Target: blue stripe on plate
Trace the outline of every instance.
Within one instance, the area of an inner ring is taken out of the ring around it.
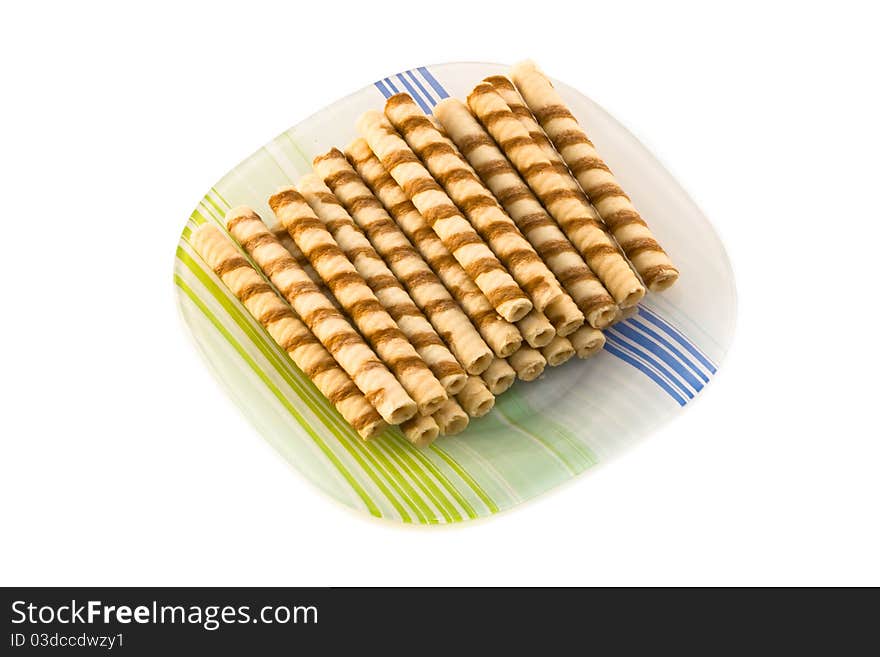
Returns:
[[[696,378],[692,372],[664,348],[649,337],[636,330],[625,321],[614,326],[611,330],[615,331],[635,342],[646,349],[659,358],[668,366],[673,370],[697,392],[703,388],[703,384]]]
[[[418,71],[428,83],[437,93],[440,99],[448,98],[449,94],[446,91],[428,70],[426,67],[418,67]]]
[[[625,340],[620,336],[609,331],[605,332],[606,340],[609,340],[619,348],[626,350],[631,354],[650,366],[667,381],[673,385],[683,394],[690,399],[694,398],[694,393],[669,370],[647,352],[640,348]]]
[[[394,85],[393,81],[389,78],[385,78],[385,82],[393,92],[394,93],[399,93],[399,89]]]
[[[716,369],[713,363],[707,358],[681,333],[660,317],[660,316],[644,307],[640,307],[640,313],[644,315],[646,319],[660,328],[669,335],[708,369],[712,374],[716,374]]]
[[[418,104],[424,113],[430,113],[431,109],[422,97],[407,80],[407,79],[400,74],[396,76],[410,95]]]
[[[643,372],[669,394],[679,405],[684,406],[687,402],[677,393],[660,377],[649,368],[616,347],[606,342],[603,348],[613,355]]]
[[[374,83],[374,84],[387,100],[392,94],[385,85],[383,81],[379,80]]]
[[[699,366],[694,363],[674,345],[667,340],[661,335],[636,318],[630,318],[626,323],[652,338],[667,349],[705,382],[708,383],[709,378]]]
[[[412,70],[405,72],[408,76],[418,88],[428,104],[432,107],[437,103],[432,96],[424,87]]]

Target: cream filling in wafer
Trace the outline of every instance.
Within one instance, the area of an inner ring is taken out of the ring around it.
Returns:
[[[431,228],[397,183],[388,173],[363,139],[357,139],[345,150],[352,164],[386,209],[455,299],[497,357],[505,357],[518,349],[522,342],[522,337],[517,328],[499,315]]]
[[[365,337],[396,376],[403,387],[417,403],[421,414],[430,416],[448,397],[445,390],[410,343],[324,225],[299,192],[292,188],[285,188],[271,197],[269,203],[276,215]]]
[[[381,113],[373,111],[364,113],[357,122],[358,128],[372,150],[456,259],[484,294],[500,315],[509,321],[516,321],[532,309],[532,303],[478,234],[400,136]]]
[[[518,379],[525,381],[531,381],[536,379],[542,374],[547,363],[541,352],[536,349],[527,346],[523,346],[516,352],[507,359],[509,363],[516,372]]]
[[[566,188],[565,179],[555,169],[525,128],[490,84],[481,82],[468,97],[468,104],[563,230],[621,307],[635,305],[644,295],[645,289],[612,239],[604,230],[604,225],[582,196]]]
[[[308,327],[349,375],[368,400],[389,424],[397,424],[413,416],[417,411],[417,406],[397,380],[341,313],[326,297],[272,234],[256,213],[248,208],[241,207],[230,210],[226,217],[228,230],[253,258],[276,287],[291,304]]]
[[[531,62],[523,62],[513,67],[513,78],[528,107],[525,111],[535,116],[588,197],[643,280],[652,292],[668,288],[677,280],[679,273],[606,164],[599,155],[595,147],[545,75]]]
[[[372,244],[394,274],[406,287],[412,299],[425,314],[441,337],[445,340],[454,355],[469,374],[481,374],[493,360],[492,351],[456,301],[388,213],[382,203],[373,193],[358,173],[339,150],[333,149],[326,154],[315,159],[315,170],[343,204],[359,227],[364,230]]]
[[[290,357],[363,439],[373,438],[387,426],[376,410],[366,399],[345,371],[341,369],[332,356],[287,305],[220,231],[210,224],[203,224],[193,232],[192,241],[194,248],[254,317],[268,332],[272,338]]]
[[[492,394],[499,395],[511,387],[515,381],[516,377],[516,373],[506,359],[498,359],[494,360],[487,370],[481,376]]]
[[[481,378],[476,376],[469,376],[468,382],[463,389],[455,398],[470,417],[480,417],[488,413],[494,406],[495,402],[495,398]]]
[[[540,350],[549,366],[554,367],[563,364],[576,354],[575,350],[572,344],[567,338],[560,336],[555,336],[553,340],[547,345]]]
[[[533,245],[592,326],[599,328],[606,326],[619,313],[616,303],[551,216],[547,212],[489,135],[464,103],[454,98],[446,98],[434,108],[435,114],[459,149],[504,207],[526,237]],[[568,336],[567,329],[558,324],[557,332]]]
[[[298,189],[317,216],[325,225],[347,257],[364,279],[382,305],[449,394],[455,395],[466,384],[466,373],[417,306],[336,197],[317,174],[308,174],[298,181]]]

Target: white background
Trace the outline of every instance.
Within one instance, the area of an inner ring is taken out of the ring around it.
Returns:
[[[880,584],[877,313],[878,185],[878,18],[845,2],[776,4],[578,3],[462,3],[339,3],[144,4],[22,3],[0,9],[0,161],[2,258],[0,520],[0,583],[8,585],[677,584]],[[176,314],[171,277],[174,248],[186,216],[211,184],[257,146],[330,102],[385,75],[427,63],[458,60],[516,61],[526,57],[593,98],[629,127],[671,170],[718,227],[736,269],[741,312],[734,347],[704,399],[626,457],[526,506],[486,521],[450,528],[405,528],[354,515],[315,490],[266,445],[223,394],[197,356]]]

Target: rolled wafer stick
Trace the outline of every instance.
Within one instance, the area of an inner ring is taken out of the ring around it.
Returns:
[[[455,299],[497,357],[506,357],[518,349],[522,342],[522,337],[517,328],[498,314],[480,290],[452,255],[371,150],[365,140],[357,139],[345,150],[349,160],[407,237],[418,250]]]
[[[587,358],[601,350],[605,343],[605,338],[602,332],[591,327],[585,326],[580,329],[568,337],[568,338],[575,350],[577,356],[582,359]]]
[[[639,311],[639,306],[633,306],[622,311],[618,317],[610,324],[612,326],[638,315]]]
[[[452,200],[456,203],[531,299],[535,308],[543,312],[550,303],[567,296],[551,272],[500,205],[447,137],[443,136],[407,94],[396,94],[386,101],[385,114],[413,150],[424,162],[431,174],[442,184]],[[583,324],[583,317],[573,302],[569,302],[573,312]]]
[[[552,325],[544,314],[534,309],[516,324],[529,346],[536,348],[540,348],[546,346],[555,337],[556,333]]]
[[[554,144],[582,188],[649,289],[655,291],[667,290],[678,278],[679,272],[655,238],[651,231],[596,150],[593,144],[545,75],[531,62],[523,62],[513,67],[513,78],[528,106]]]
[[[466,384],[466,373],[417,306],[336,197],[317,174],[309,174],[298,180],[298,189],[317,216],[325,225],[350,261],[372,290],[376,297],[404,334],[418,353],[450,395],[456,394]]]
[[[557,335],[550,343],[541,349],[541,352],[549,366],[554,367],[562,364],[566,362],[575,355],[576,351],[569,339]]]
[[[347,374],[289,307],[217,228],[209,224],[203,224],[193,232],[192,243],[195,249],[277,343],[335,407],[346,421],[365,439],[370,439],[383,430],[386,424]]]
[[[443,337],[456,358],[469,374],[481,374],[493,360],[492,351],[454,299],[388,213],[341,151],[333,149],[314,160],[315,170],[346,208],[359,227],[365,231],[375,249],[385,260],[392,272],[406,287],[412,299],[425,314],[439,334]]]
[[[480,83],[469,96],[468,104],[560,226],[620,306],[627,307],[634,305],[644,296],[645,289],[612,238],[605,231],[604,226],[593,208],[584,200],[583,195],[567,188],[564,176],[554,169],[550,161],[494,88],[489,83]]]
[[[342,309],[339,303],[314,269],[311,264],[290,236],[286,229],[282,226],[277,226],[270,229],[273,235],[277,238],[279,242],[290,254],[307,275],[326,296],[331,303],[340,310]]]
[[[590,325],[599,328],[606,326],[619,312],[614,301],[554,220],[547,212],[467,106],[456,98],[446,98],[434,108],[434,113],[458,147],[538,252],[585,316]]]
[[[533,304],[501,263],[400,136],[381,112],[367,111],[357,122],[358,129],[373,151],[456,259],[489,300],[498,313],[509,321],[516,321],[531,310]]]
[[[470,417],[480,417],[488,413],[494,406],[495,402],[495,398],[481,378],[476,376],[469,376],[468,381],[464,388],[456,397],[456,399]]]
[[[547,362],[541,352],[531,347],[523,346],[516,352],[507,359],[509,363],[516,372],[518,379],[525,381],[531,381],[539,377],[543,372]]]
[[[330,233],[299,192],[292,188],[285,188],[268,199],[270,207],[365,337],[397,377],[400,383],[416,402],[421,414],[430,416],[448,397],[444,389],[339,246]]]
[[[230,209],[226,216],[227,228],[232,235],[253,258],[276,287],[293,307],[311,331],[349,375],[368,400],[389,424],[398,424],[412,417],[417,411],[417,405],[405,390],[344,316],[309,278],[286,249],[278,241],[254,211],[246,207]]]
[[[440,430],[440,435],[454,435],[462,432],[469,425],[469,419],[467,414],[455,399],[449,399],[432,416],[438,425]]]
[[[438,436],[440,432],[439,425],[432,416],[416,415],[400,425],[401,431],[406,439],[417,447],[425,447],[431,444]]]
[[[512,386],[516,378],[516,372],[505,359],[495,359],[489,367],[481,376],[492,394],[498,395],[504,392]]]

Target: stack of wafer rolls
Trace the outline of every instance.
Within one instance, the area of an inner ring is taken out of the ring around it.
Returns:
[[[496,358],[481,376],[491,393],[497,396],[504,392],[512,386],[516,378],[516,373],[506,359]]]
[[[554,169],[550,161],[490,83],[480,83],[468,97],[468,105],[502,149],[549,212],[553,216],[616,301],[621,308],[635,305],[644,295],[645,289],[614,241],[604,230],[604,226],[593,209],[583,198],[568,187],[564,176]]]
[[[508,356],[519,348],[523,339],[516,327],[498,314],[488,300],[432,229],[427,222],[373,153],[365,140],[357,138],[345,151],[351,163],[415,247],[447,288],[497,357],[502,358]]]
[[[546,76],[531,62],[523,62],[513,67],[512,75],[517,87],[531,110],[581,186],[649,289],[653,291],[660,291],[669,287],[677,280],[679,273],[609,169],[580,125],[571,113]]]
[[[489,300],[498,313],[510,322],[520,319],[531,310],[533,304],[494,254],[405,142],[381,113],[371,110],[358,119],[358,129],[376,155],[456,259]]]
[[[302,177],[296,186],[316,215],[325,225],[350,261],[368,284],[377,298],[446,390],[449,395],[457,394],[466,383],[466,373],[443,341],[412,300],[401,284],[378,254],[369,240],[358,228],[340,202],[318,175],[312,174]]]
[[[274,340],[292,359],[363,439],[374,438],[386,425],[375,408],[370,404],[349,376],[282,299],[217,228],[209,224],[203,224],[193,232],[192,241],[194,248]]]
[[[440,102],[433,110],[448,134],[538,252],[584,314],[589,324],[596,328],[603,328],[619,313],[615,302],[553,219],[547,212],[465,104],[458,99],[448,98]]]
[[[315,159],[314,164],[315,170],[346,208],[359,227],[364,230],[378,254],[383,257],[393,273],[406,287],[413,301],[422,310],[468,373],[476,375],[484,371],[493,360],[492,351],[447,289],[407,238],[341,151],[332,148],[328,153]]]
[[[555,313],[561,323],[556,328],[559,333],[564,335],[574,331],[583,323],[583,315],[557,282],[555,277],[469,165],[465,162],[449,139],[442,135],[407,94],[397,94],[386,101],[385,114],[415,153],[419,155],[432,175],[443,185],[450,198],[456,203],[494,252],[506,266],[514,278],[527,293],[536,309],[543,312],[555,303],[558,309]]]
[[[446,391],[421,358],[328,231],[299,192],[292,188],[285,188],[269,198],[269,204],[278,219],[286,229],[364,336],[397,377],[401,384],[417,403],[420,414],[431,415],[448,397]]]
[[[368,400],[389,424],[399,424],[417,413],[417,405],[387,368],[342,314],[310,279],[290,254],[278,241],[255,212],[246,206],[229,210],[226,216],[228,231],[245,248],[276,287],[291,304],[306,325],[349,375]]]

